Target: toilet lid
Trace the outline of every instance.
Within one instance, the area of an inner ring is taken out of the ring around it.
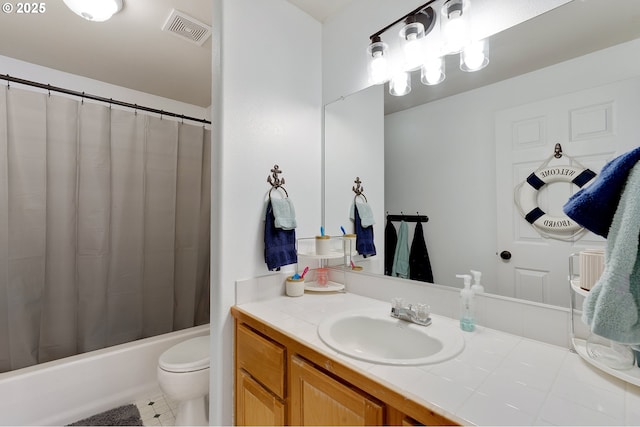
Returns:
[[[210,336],[206,335],[186,340],[173,346],[160,355],[158,364],[161,369],[172,372],[189,372],[204,369],[209,367],[210,359]]]

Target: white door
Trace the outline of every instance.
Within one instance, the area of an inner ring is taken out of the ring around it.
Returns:
[[[606,240],[590,232],[572,241],[563,241],[543,237],[524,219],[514,203],[514,189],[554,153],[555,144],[560,143],[564,153],[575,159],[583,166],[597,172],[611,159],[640,145],[640,79],[630,79],[611,84],[556,97],[497,112],[495,121],[496,131],[497,236],[498,290],[499,294],[554,305],[569,306],[569,289],[567,281],[569,255],[588,247],[603,247]],[[580,188],[564,181],[543,186],[538,193],[538,207],[551,216],[563,216],[562,207],[570,196]],[[553,159],[549,165],[576,165],[566,155],[558,159]]]

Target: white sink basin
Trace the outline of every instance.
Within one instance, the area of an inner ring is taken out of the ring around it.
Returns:
[[[365,310],[351,311],[334,315],[322,321],[318,327],[318,333],[323,342],[333,349],[345,355],[369,362],[394,365],[417,365],[438,363],[453,358],[464,349],[464,339],[461,332],[452,325],[433,319],[431,326],[421,326],[391,317],[388,312],[369,309]]]

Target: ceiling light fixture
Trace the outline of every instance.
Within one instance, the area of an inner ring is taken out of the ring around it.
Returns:
[[[76,14],[90,21],[102,22],[110,19],[113,15],[121,10],[123,6],[123,0],[63,0],[66,6]]]
[[[489,62],[489,39],[473,40],[470,36],[470,0],[443,0],[438,15],[431,6],[439,0],[430,0],[370,36],[370,44],[367,48],[369,79],[372,84],[382,84],[389,82],[390,95],[401,96],[411,92],[411,71],[420,69],[422,83],[426,85],[435,85],[445,80],[445,56],[460,53],[460,69],[467,72],[477,71],[487,66]],[[388,39],[389,45],[382,41],[383,34],[399,23],[403,23],[399,33],[399,39]],[[439,28],[435,27],[437,18],[440,22]]]

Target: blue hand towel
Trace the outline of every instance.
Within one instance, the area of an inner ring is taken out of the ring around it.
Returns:
[[[619,201],[628,176],[631,169],[640,159],[640,146],[608,162],[591,184],[572,195],[563,207],[564,213],[579,224],[588,230],[603,237],[607,237]]]
[[[275,220],[271,200],[267,205],[265,221],[264,240],[265,246],[264,251],[265,257],[265,261],[269,270],[279,269],[282,266],[297,263],[297,254],[295,246],[295,229],[289,230],[285,230],[275,227]]]
[[[356,207],[360,216],[361,222],[362,227],[366,228],[370,226],[376,224],[374,219],[372,210],[368,203],[354,202],[351,207],[350,212],[350,219],[355,220],[355,216],[354,212]]]
[[[270,199],[272,206],[275,220],[274,223],[275,227],[285,230],[295,229],[297,225],[295,214],[295,209],[290,198],[281,199]]]
[[[358,207],[356,207],[355,210],[354,226],[356,235],[356,246],[357,252],[365,257],[371,255],[376,255],[376,250],[374,240],[373,227],[370,226],[366,228],[362,226]]]
[[[640,162],[637,162],[629,174],[610,228],[605,251],[605,266],[603,274],[584,301],[582,319],[591,329],[593,333],[615,341],[630,344],[640,344],[640,253],[638,249],[640,229]]]
[[[409,278],[410,271],[409,262],[408,232],[408,228],[405,221],[401,221],[398,232],[398,236],[391,275],[404,278]]]

